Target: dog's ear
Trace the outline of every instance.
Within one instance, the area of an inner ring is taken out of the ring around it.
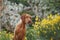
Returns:
[[[25,14],[22,14],[21,19],[24,19],[25,18]]]
[[[25,21],[25,16],[27,15],[23,14],[22,15],[21,17],[22,21]]]

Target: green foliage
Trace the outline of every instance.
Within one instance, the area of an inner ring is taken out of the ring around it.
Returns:
[[[5,30],[4,32],[0,32],[0,40],[11,40],[9,36],[9,32],[7,35]]]
[[[49,3],[48,3],[50,7],[55,9],[56,11],[56,9],[60,10],[60,0],[49,0]]]
[[[18,13],[21,15],[25,13],[32,15],[34,15],[34,14],[31,10],[29,11],[24,10],[24,11]]]
[[[18,4],[21,3],[26,6],[30,6],[29,5],[27,2],[27,0],[7,0]]]

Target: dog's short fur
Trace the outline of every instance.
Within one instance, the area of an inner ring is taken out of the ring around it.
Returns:
[[[23,14],[21,17],[20,21],[18,23],[15,28],[14,33],[14,40],[24,40],[25,38],[26,31],[25,24],[30,23],[32,22],[31,17],[29,14]]]

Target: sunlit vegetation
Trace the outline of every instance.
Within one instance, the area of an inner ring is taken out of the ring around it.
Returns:
[[[47,18],[40,19],[38,16],[36,16],[35,21],[32,25],[32,28],[27,29],[26,32],[27,30],[25,40],[38,40],[36,39],[43,40],[57,40],[55,39],[59,40],[60,36],[60,15],[56,14],[56,15],[49,14],[51,15],[47,16]],[[8,33],[5,31],[1,32],[0,33],[0,40],[12,40],[13,39],[13,35],[15,34],[11,33]]]

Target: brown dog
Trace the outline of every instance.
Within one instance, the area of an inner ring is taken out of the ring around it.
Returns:
[[[25,24],[30,23],[32,23],[31,16],[28,14],[23,14],[21,17],[21,18],[14,31],[14,40],[24,40],[25,39],[25,35],[26,31]]]

